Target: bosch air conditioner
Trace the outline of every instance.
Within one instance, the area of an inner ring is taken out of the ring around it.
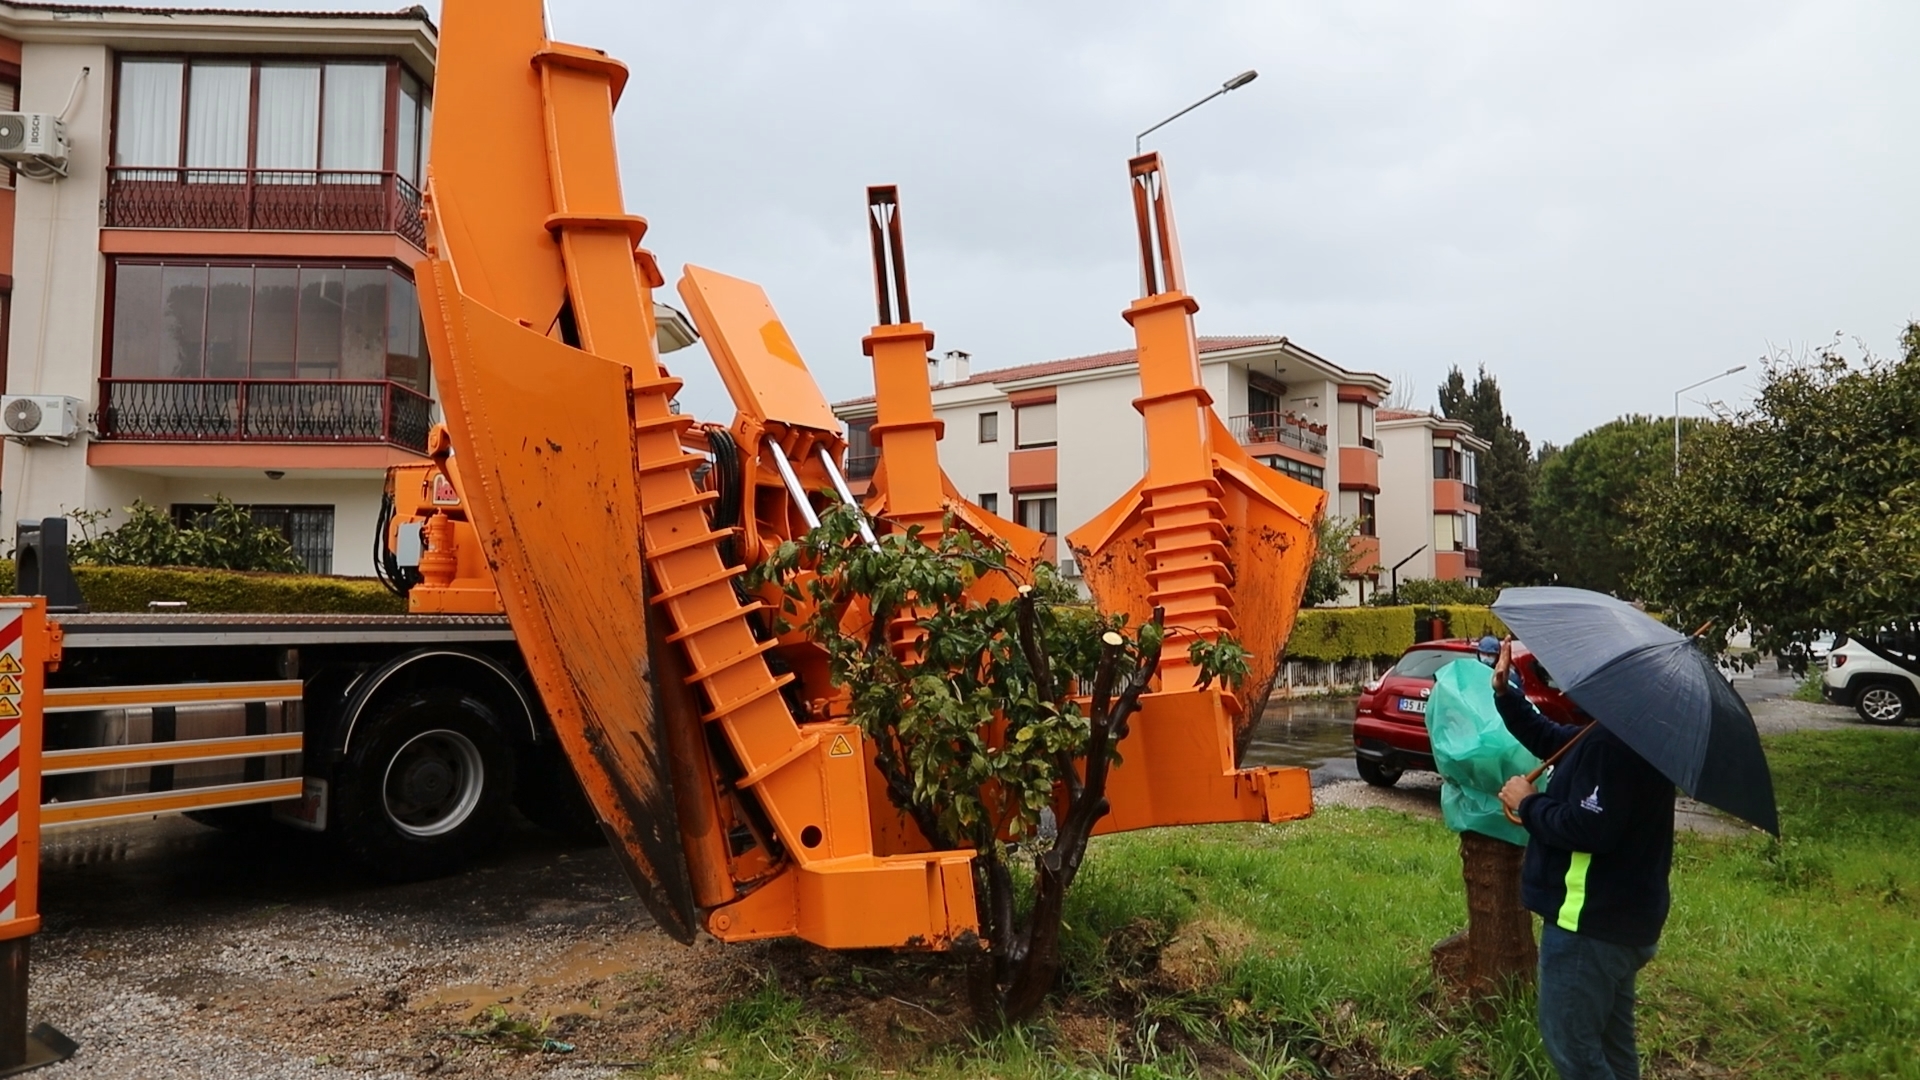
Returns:
[[[0,434],[16,440],[56,440],[64,442],[73,438],[81,432],[80,401],[72,397],[56,395],[0,395]]]
[[[44,113],[0,112],[0,159],[28,178],[46,180],[66,176],[69,146],[63,123],[56,114]]]

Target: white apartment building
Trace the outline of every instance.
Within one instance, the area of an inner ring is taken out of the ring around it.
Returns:
[[[1377,534],[1383,565],[1381,587],[1388,587],[1396,575],[1399,582],[1424,578],[1465,581],[1476,586],[1480,583],[1478,540],[1479,494],[1477,483],[1477,459],[1491,444],[1473,434],[1470,424],[1424,412],[1384,409],[1377,415],[1376,430],[1382,453],[1381,481],[1389,496],[1378,505]]]
[[[963,494],[987,508],[1055,537],[1078,527],[1119,498],[1145,473],[1145,445],[1141,419],[1131,402],[1140,394],[1136,353],[1130,349],[972,374],[967,355],[950,351],[934,367],[933,408],[946,427],[940,451],[942,465]],[[1346,370],[1280,337],[1200,337],[1202,379],[1228,429],[1256,458],[1285,473],[1334,493],[1328,512],[1359,519],[1361,561],[1350,592],[1350,603],[1371,591],[1378,551],[1374,521],[1381,484],[1381,457],[1375,434],[1375,411],[1391,384],[1380,375]],[[878,457],[865,432],[876,414],[872,397],[839,403],[834,409],[849,427],[849,473],[865,481]]]
[[[431,126],[437,30],[419,6],[390,12],[316,13],[0,3],[0,108],[63,115],[70,148],[63,178],[12,178],[0,195],[0,308],[6,393],[69,402],[81,429],[65,439],[9,437],[0,462],[0,523],[127,506],[140,499],[186,521],[222,494],[283,531],[311,572],[370,575],[375,525],[387,466],[419,461],[437,412],[415,295],[414,265],[426,256],[420,197]],[[659,306],[662,350],[696,339],[683,316]]]

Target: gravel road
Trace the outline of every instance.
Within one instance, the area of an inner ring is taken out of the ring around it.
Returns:
[[[73,1061],[34,1074],[52,1080],[82,1077],[217,1080],[340,1077],[392,1078],[494,1077],[572,1080],[612,1077],[708,1019],[721,1002],[753,984],[776,945],[681,947],[654,929],[607,849],[568,845],[523,823],[481,864],[454,878],[408,886],[383,885],[354,875],[316,837],[281,831],[237,836],[172,818],[49,834],[43,864],[44,931],[34,940],[31,1018],[52,1023],[82,1045]],[[1438,777],[1411,773],[1389,792],[1326,775],[1317,794],[1322,804],[1389,807],[1437,817]],[[1753,706],[1763,731],[1854,724],[1850,711],[1774,697]],[[1701,810],[1682,817],[1695,828],[1739,828]]]

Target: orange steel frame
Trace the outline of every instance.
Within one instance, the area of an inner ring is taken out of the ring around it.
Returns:
[[[656,354],[651,295],[665,280],[642,241],[647,222],[623,211],[610,115],[626,84],[626,68],[597,51],[549,41],[536,0],[462,0],[446,9],[427,197],[429,258],[418,269],[424,321],[448,424],[429,465],[395,472],[402,510],[428,525],[415,610],[505,609],[554,727],[617,852],[662,926],[685,941],[701,928],[727,941],[793,935],[828,947],[945,946],[978,934],[969,851],[934,851],[888,802],[814,644],[795,632],[775,633],[764,599],[748,595],[739,576],[776,544],[802,536],[834,489],[844,445],[837,422],[763,291],[749,282],[690,265],[677,285],[736,405],[731,426],[698,425],[671,405],[679,386]],[[1150,472],[1122,501],[1070,538],[1098,603],[1142,617],[1164,608],[1171,635],[1157,691],[1145,699],[1110,785],[1113,808],[1101,831],[1206,821],[1279,820],[1311,812],[1303,770],[1235,768],[1236,748],[1266,691],[1299,600],[1324,495],[1247,459],[1207,408],[1163,179],[1153,155],[1132,162],[1146,286],[1126,315],[1138,336]],[[1019,577],[1029,575],[1046,538],[967,503],[940,470],[927,360],[933,335],[909,313],[897,190],[868,190],[879,319],[862,343],[874,366],[880,462],[866,506],[878,531],[962,527],[1006,543]],[[1185,645],[1232,632],[1253,652],[1253,676],[1237,695],[1198,685]],[[721,433],[738,445],[746,497],[738,525],[714,527],[715,481],[694,479]],[[439,476],[457,491],[457,507],[430,497]],[[544,155],[501,153],[501,146],[544,147]],[[910,649],[915,630],[903,626],[893,640]]]

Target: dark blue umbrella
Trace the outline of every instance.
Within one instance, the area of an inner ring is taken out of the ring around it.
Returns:
[[[1708,655],[1688,638],[1620,600],[1590,591],[1561,586],[1505,589],[1493,606],[1494,613],[1524,642],[1573,701],[1694,798],[1742,818],[1778,836],[1779,828],[1771,776],[1751,713]]]

